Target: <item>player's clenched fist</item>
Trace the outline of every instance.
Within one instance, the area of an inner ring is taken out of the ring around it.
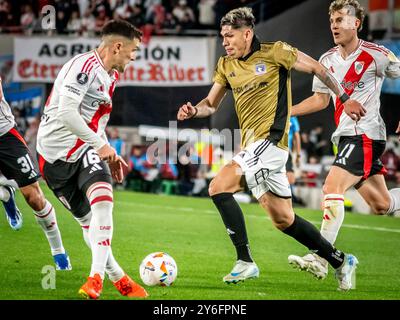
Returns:
[[[198,110],[196,107],[192,106],[193,105],[189,102],[185,103],[187,104],[182,105],[178,111],[177,115],[177,119],[182,121],[183,120],[189,119],[194,117],[197,114]]]

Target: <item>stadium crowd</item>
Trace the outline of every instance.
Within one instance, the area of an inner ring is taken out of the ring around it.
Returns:
[[[228,10],[245,5],[250,5],[257,1],[249,0],[232,1],[228,0],[221,1],[211,0],[91,0],[73,0],[69,1],[53,0],[24,0],[18,1],[0,0],[0,30],[4,33],[22,33],[27,34],[42,33],[41,18],[48,13],[45,6],[50,5],[55,8],[55,30],[45,31],[49,33],[80,35],[86,36],[99,33],[103,25],[111,19],[122,19],[127,20],[147,33],[157,34],[172,33],[179,33],[184,30],[193,29],[216,29],[221,16]]]

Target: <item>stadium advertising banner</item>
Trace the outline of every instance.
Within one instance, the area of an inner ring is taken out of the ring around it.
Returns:
[[[211,38],[152,37],[147,46],[142,46],[136,61],[129,64],[125,72],[121,77],[120,86],[164,86],[168,87],[177,86],[202,86],[210,84],[213,70],[215,46],[215,39]],[[77,54],[85,52],[95,48],[99,43],[99,39],[77,38],[51,38],[37,37],[33,38],[18,37],[14,38],[14,62],[13,80],[23,82],[42,82],[53,83],[63,64]]]

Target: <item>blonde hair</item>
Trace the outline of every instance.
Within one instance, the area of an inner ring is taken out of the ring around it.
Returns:
[[[252,9],[248,7],[243,7],[235,9],[234,9],[228,12],[221,20],[220,27],[227,25],[232,26],[233,29],[238,29],[245,26],[254,29],[255,25],[255,18],[252,12]]]
[[[358,31],[362,31],[362,26],[365,16],[365,9],[361,6],[357,0],[335,0],[330,4],[329,11],[329,15],[331,15],[335,12],[339,11],[344,8],[345,9],[347,9],[347,13],[350,15],[354,16],[358,19],[360,20],[360,26],[358,27]]]

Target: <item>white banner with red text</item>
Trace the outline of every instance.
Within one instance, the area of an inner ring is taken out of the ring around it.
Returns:
[[[120,79],[120,86],[163,86],[167,87],[182,86],[202,86],[211,84],[215,62],[215,38],[159,37],[152,37],[147,45],[141,47],[137,55],[137,60],[128,64]],[[76,55],[96,48],[100,44],[100,39],[82,38],[73,38],[15,37],[14,42],[14,60],[13,81],[28,82],[53,83],[62,67],[66,62]]]

